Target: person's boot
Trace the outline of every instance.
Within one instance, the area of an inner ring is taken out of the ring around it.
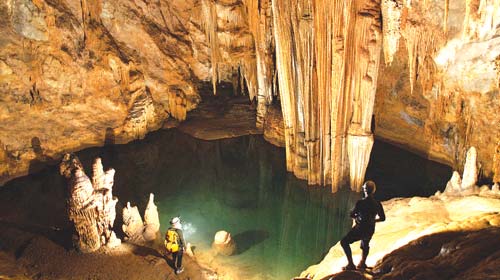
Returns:
[[[365,270],[367,268],[366,264],[366,260],[368,255],[369,249],[364,249],[362,252],[362,257],[359,263],[356,268],[359,270]]]
[[[356,267],[356,269],[361,270],[366,270],[367,267],[364,261],[361,261]]]
[[[341,269],[345,271],[350,270],[356,270],[356,266],[352,263],[347,263],[349,264]]]
[[[177,275],[183,272],[185,270],[183,269],[185,268],[181,267],[175,270],[175,274],[177,274]]]

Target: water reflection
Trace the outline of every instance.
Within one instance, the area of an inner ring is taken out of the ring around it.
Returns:
[[[143,141],[126,145],[87,150],[79,155],[83,161],[91,161],[93,157],[100,155],[106,165],[114,167],[117,172],[114,191],[124,205],[128,200],[138,204],[140,209],[144,209],[149,192],[155,193],[163,229],[165,230],[171,217],[179,215],[184,222],[191,225],[185,236],[197,247],[197,251],[212,265],[220,265],[242,279],[287,279],[299,273],[309,265],[319,261],[331,246],[336,243],[351,225],[347,211],[359,196],[346,190],[332,195],[327,188],[310,188],[302,181],[287,173],[284,166],[285,158],[284,151],[267,143],[259,136],[251,136],[215,141],[200,141],[174,130],[153,133]],[[231,233],[238,247],[237,254],[230,257],[209,255],[211,242],[218,230],[225,230]]]

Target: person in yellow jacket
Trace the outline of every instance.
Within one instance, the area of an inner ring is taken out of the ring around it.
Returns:
[[[169,228],[166,233],[165,240],[165,246],[168,252],[172,254],[174,270],[177,275],[181,273],[185,270],[182,266],[182,259],[185,248],[185,243],[182,228],[181,222],[179,217],[174,217],[170,222],[171,226]]]

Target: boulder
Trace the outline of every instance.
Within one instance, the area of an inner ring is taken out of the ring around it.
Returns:
[[[212,248],[219,254],[225,255],[228,256],[235,254],[237,249],[236,244],[232,238],[231,239],[231,234],[227,232],[222,230],[223,231],[219,231],[215,234],[214,241],[212,244]]]

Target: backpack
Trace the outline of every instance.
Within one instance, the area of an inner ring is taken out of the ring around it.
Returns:
[[[168,229],[166,233],[165,240],[165,244],[166,250],[170,253],[174,253],[179,251],[179,236],[176,230],[174,229]]]

